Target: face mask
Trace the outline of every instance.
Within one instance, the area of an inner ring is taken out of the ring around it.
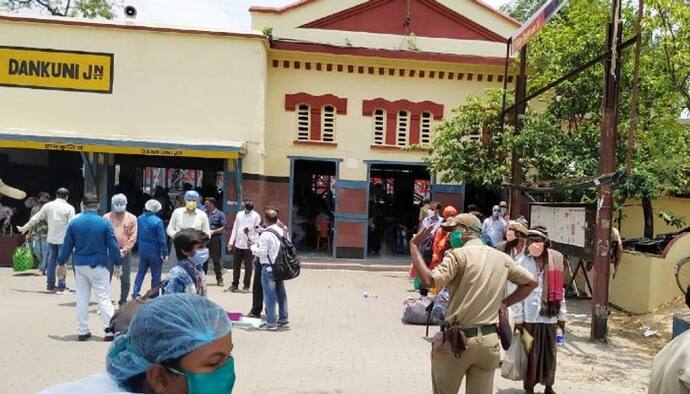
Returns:
[[[231,355],[225,363],[214,371],[209,373],[193,373],[185,371],[183,372],[171,369],[175,373],[185,376],[189,394],[226,394],[232,392],[236,377],[235,375],[234,360]]]
[[[495,217],[499,217],[501,213],[501,212],[499,209],[498,211],[494,210],[493,212],[493,216]]]
[[[126,208],[126,205],[122,204],[116,204],[112,206],[114,207],[113,208],[114,212],[118,213],[122,213],[125,212]]]
[[[535,242],[537,243],[532,243],[528,246],[528,250],[531,256],[534,257],[539,257],[543,254],[544,248],[544,242]]]
[[[253,203],[249,203],[245,205],[245,209],[248,211],[252,211],[254,209],[254,205]]]
[[[201,248],[203,249],[198,249],[195,254],[195,255],[188,258],[190,262],[191,262],[195,265],[200,265],[206,262],[209,258],[209,249],[207,248]]]
[[[192,211],[196,210],[197,206],[197,202],[195,201],[187,201],[186,203],[186,207],[188,211]]]
[[[449,238],[450,242],[452,248],[459,248],[463,246],[465,242],[463,238],[463,232],[459,230],[454,230],[451,234]]]
[[[501,207],[501,214],[504,215],[507,213],[507,208],[503,207]]]
[[[516,239],[517,238],[514,231],[512,230],[508,230],[506,234],[506,237],[507,241],[512,241]]]

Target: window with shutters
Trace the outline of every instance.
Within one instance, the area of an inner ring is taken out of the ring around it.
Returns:
[[[299,104],[297,112],[297,139],[304,141],[309,140],[310,136],[310,107],[305,104]]]
[[[380,109],[376,109],[373,116],[374,122],[374,144],[379,145],[383,145],[385,140],[386,118],[386,114],[384,110]]]
[[[321,137],[324,142],[335,142],[335,115],[336,111],[334,107],[329,105],[325,105],[322,110],[322,132]]]
[[[398,112],[397,124],[396,143],[399,146],[408,146],[408,139],[410,119],[409,112],[403,110],[403,111]]]
[[[420,119],[420,144],[430,144],[431,137],[432,121],[432,114],[429,112],[422,112]]]

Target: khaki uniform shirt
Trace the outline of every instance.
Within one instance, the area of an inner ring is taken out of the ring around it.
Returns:
[[[440,288],[446,286],[449,292],[449,301],[446,319],[449,323],[455,322],[467,328],[494,324],[498,323],[498,314],[501,304],[505,297],[506,282],[510,281],[518,285],[523,285],[534,279],[528,270],[520,266],[506,254],[484,244],[478,239],[468,241],[462,248],[448,252],[439,266],[432,271],[435,287]]]

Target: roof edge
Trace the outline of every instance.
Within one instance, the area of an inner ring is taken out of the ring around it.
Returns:
[[[135,23],[89,20],[72,18],[27,16],[14,14],[0,13],[0,21],[4,21],[24,23],[55,24],[59,25],[113,29],[156,32],[198,35],[206,35],[237,38],[266,39],[264,35],[257,31],[249,31],[245,32],[225,30],[215,30],[187,27],[180,27],[153,25],[146,25]]]

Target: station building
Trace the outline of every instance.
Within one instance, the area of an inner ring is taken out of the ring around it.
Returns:
[[[444,184],[427,170],[423,160],[435,125],[471,96],[503,86],[506,42],[519,23],[478,0],[302,0],[281,8],[252,7],[252,31],[211,30],[143,25],[135,20],[119,23],[63,18],[41,18],[0,14],[0,178],[33,194],[67,185],[73,192],[74,203],[84,191],[98,192],[105,210],[113,193],[126,192],[133,212],[142,210],[144,199],[158,190],[167,190],[172,199],[186,188],[200,188],[205,196],[219,196],[224,210],[231,218],[245,195],[253,197],[258,208],[275,203],[304,251],[319,251],[337,258],[362,258],[406,252],[400,242],[415,229],[420,203],[425,197],[462,208],[469,192],[463,184]]]

